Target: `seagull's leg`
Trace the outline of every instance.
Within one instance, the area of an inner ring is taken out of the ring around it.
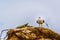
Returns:
[[[39,23],[39,28],[41,26]]]
[[[41,26],[42,27],[43,27],[42,23]]]
[[[41,27],[43,27],[43,24],[41,24]]]

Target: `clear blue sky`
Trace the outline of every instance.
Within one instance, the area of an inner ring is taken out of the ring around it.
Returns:
[[[50,27],[49,28],[57,32],[58,33],[60,33],[59,29],[60,31],[60,0],[0,0],[0,31],[7,28],[15,28],[15,27],[26,23],[29,22],[29,24],[34,26],[38,26],[35,21],[36,21],[36,19],[40,16],[44,17],[42,18],[46,20],[45,21],[49,24]]]

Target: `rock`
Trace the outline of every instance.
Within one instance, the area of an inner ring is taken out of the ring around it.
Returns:
[[[26,27],[22,27],[22,28],[16,28],[16,29],[13,29],[13,31],[12,30],[10,30],[7,33],[9,33],[9,35],[7,34],[8,35],[6,40],[60,40],[60,34],[57,33],[47,28],[43,28],[43,27],[41,28],[41,27],[28,27],[27,25]],[[11,35],[11,37],[9,35]],[[10,33],[11,32],[11,33]]]

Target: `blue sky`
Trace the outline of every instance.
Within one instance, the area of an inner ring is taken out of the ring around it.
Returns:
[[[60,0],[0,0],[0,31],[7,28],[11,29],[9,28],[14,28],[20,25],[24,24],[28,22],[29,24],[34,26],[38,26],[36,22],[36,20],[39,16],[43,16],[41,17],[48,23],[50,27],[49,28],[60,34],[60,30],[59,32],[60,28]]]

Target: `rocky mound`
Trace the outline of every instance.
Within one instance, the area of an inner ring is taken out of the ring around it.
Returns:
[[[36,27],[24,25],[25,26],[20,26],[15,29],[10,29],[7,33],[8,36],[6,40],[60,40],[60,35],[56,33],[49,29],[41,27]]]

